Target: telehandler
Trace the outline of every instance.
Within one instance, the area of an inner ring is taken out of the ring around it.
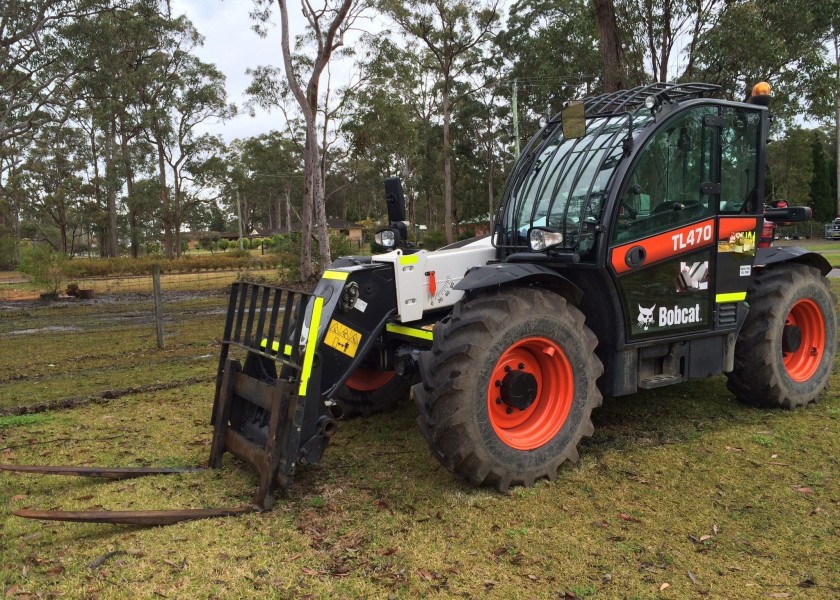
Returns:
[[[591,414],[605,395],[620,396],[724,373],[737,400],[762,407],[796,408],[815,401],[827,386],[836,348],[835,299],[825,278],[831,267],[822,256],[796,247],[772,247],[773,223],[810,220],[809,207],[764,207],[769,85],[757,84],[748,103],[714,99],[718,86],[702,83],[656,84],[571,101],[533,137],[509,176],[491,235],[430,252],[407,244],[403,191],[398,178],[384,182],[390,226],[375,235],[385,254],[339,258],[326,270],[312,295],[244,282],[232,287],[218,371],[213,412],[214,434],[209,467],[219,467],[226,450],[253,464],[262,475],[253,506],[215,511],[159,511],[155,513],[17,511],[20,516],[88,521],[158,523],[270,508],[276,487],[287,489],[300,465],[318,462],[337,426],[335,415],[368,415],[389,408],[413,395],[423,436],[440,463],[471,484],[505,489],[556,477],[562,462],[577,460],[580,440],[593,433]],[[174,470],[31,467],[4,467],[10,469],[118,477]]]

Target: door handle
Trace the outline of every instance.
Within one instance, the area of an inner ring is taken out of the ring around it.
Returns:
[[[629,268],[636,268],[641,266],[644,264],[646,257],[646,250],[641,246],[635,246],[628,250],[625,256],[625,262]]]

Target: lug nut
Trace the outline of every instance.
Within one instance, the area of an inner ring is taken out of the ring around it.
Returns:
[[[512,414],[513,410],[512,408],[508,407],[506,410],[506,414]]]
[[[523,363],[519,363],[518,365],[518,369],[520,370],[524,370],[525,368],[525,364]]]
[[[507,364],[504,368],[505,372],[510,372],[512,370],[510,366],[508,365]]]
[[[500,380],[496,380],[494,383],[496,387],[500,387],[502,386],[502,382]]]
[[[496,399],[496,404],[502,404],[502,400],[500,397]]]

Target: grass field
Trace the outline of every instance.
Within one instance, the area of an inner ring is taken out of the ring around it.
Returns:
[[[221,471],[113,482],[3,474],[0,478],[0,591],[8,598],[64,597],[71,598],[477,598],[840,598],[840,375],[833,375],[832,389],[816,405],[792,412],[753,409],[736,404],[720,377],[606,401],[594,414],[595,434],[582,445],[580,462],[563,468],[557,481],[505,494],[470,488],[457,481],[431,456],[416,428],[414,407],[408,404],[391,414],[343,423],[320,465],[302,470],[290,494],[269,513],[156,528],[35,522],[12,517],[18,508],[110,509],[195,508],[247,504],[256,489],[256,476],[228,455]],[[0,312],[0,463],[188,466],[206,462],[210,445],[209,416],[225,297],[222,293],[179,293],[166,297],[166,350],[157,350],[148,297],[129,295],[87,303],[9,303]],[[73,407],[26,414],[24,408],[65,405]]]

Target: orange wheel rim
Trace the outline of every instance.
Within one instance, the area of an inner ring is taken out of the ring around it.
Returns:
[[[361,367],[356,369],[346,381],[347,387],[360,392],[368,392],[376,390],[380,388],[392,380],[396,375],[396,371],[385,371],[374,368]]]
[[[801,335],[801,342],[797,348],[788,352],[782,351],[784,366],[789,376],[796,382],[804,382],[814,375],[822,360],[825,349],[826,334],[824,317],[820,308],[812,299],[800,299],[793,306],[785,321],[785,327],[797,327]]]
[[[487,404],[490,422],[495,432],[506,445],[519,450],[531,450],[541,447],[553,439],[563,426],[572,406],[574,394],[574,383],[572,367],[561,347],[553,341],[543,337],[532,337],[520,340],[508,348],[502,355],[494,367],[487,390]],[[529,405],[522,408],[511,406],[503,398],[504,383],[515,371],[534,377],[528,381],[535,384],[535,392]]]

